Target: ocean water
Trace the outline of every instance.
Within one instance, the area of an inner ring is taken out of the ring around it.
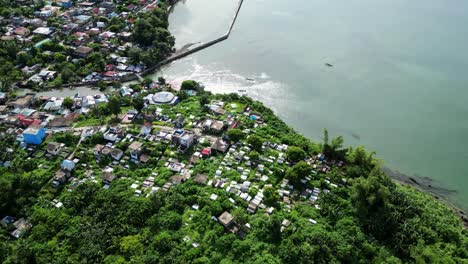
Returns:
[[[468,146],[468,10],[468,2],[460,0],[437,1],[433,0],[350,0],[346,1],[326,0],[245,0],[237,22],[229,39],[205,50],[173,63],[153,76],[163,75],[170,80],[196,79],[203,82],[209,90],[216,92],[234,92],[245,89],[248,95],[262,101],[299,132],[315,140],[319,140],[325,127],[333,135],[343,135],[349,145],[362,145],[377,152],[377,156],[384,160],[386,166],[406,174],[432,178],[434,185],[453,190],[452,201],[464,209],[468,209]],[[237,0],[186,0],[178,3],[170,17],[170,26],[179,48],[188,43],[206,42],[225,33],[237,6]],[[330,63],[334,67],[327,67],[324,63]]]

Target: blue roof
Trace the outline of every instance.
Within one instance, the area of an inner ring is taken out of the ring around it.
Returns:
[[[70,160],[67,159],[65,160],[61,163],[61,167],[65,169],[71,170],[75,167],[75,163]]]

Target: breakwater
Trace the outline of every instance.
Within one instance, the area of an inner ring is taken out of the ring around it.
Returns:
[[[235,13],[229,25],[228,29],[225,34],[208,42],[204,43],[197,44],[194,46],[190,46],[186,48],[183,48],[159,63],[153,66],[149,67],[140,73],[133,73],[116,79],[116,81],[125,82],[135,81],[140,79],[142,75],[143,76],[150,74],[164,66],[169,64],[175,61],[212,46],[225,40],[228,39],[233,29],[236,22],[242,6],[244,0],[239,0],[236,9]],[[84,86],[90,86],[97,85],[98,81],[91,82],[82,82],[66,84],[50,86],[43,87],[48,90],[54,89],[65,88],[70,88]]]

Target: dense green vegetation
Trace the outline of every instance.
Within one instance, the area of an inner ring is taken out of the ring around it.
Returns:
[[[276,154],[269,148],[262,148],[264,142],[288,144],[287,157],[292,166],[271,164],[271,187],[264,187],[264,204],[276,208],[270,216],[261,210],[254,214],[246,213],[247,203],[236,198],[236,205],[227,200],[231,195],[220,189],[196,184],[191,180],[172,187],[168,192],[159,191],[149,196],[136,197],[129,184],[157,172],[156,185],[162,186],[173,174],[158,159],[163,155],[176,155],[172,146],[164,144],[146,145],[153,159],[146,165],[116,170],[119,178],[112,183],[109,189],[104,189],[101,182],[85,181],[69,192],[67,186],[57,189],[51,187],[49,181],[59,166],[60,159],[46,159],[42,157],[27,160],[27,153],[9,138],[2,138],[0,154],[6,153],[9,147],[14,155],[11,168],[0,167],[0,210],[2,215],[26,216],[33,225],[32,229],[19,240],[11,239],[3,228],[0,232],[0,262],[9,263],[120,263],[401,263],[468,263],[468,234],[452,210],[425,194],[394,182],[380,171],[378,162],[361,147],[350,149],[344,148],[342,138],[329,140],[326,131],[323,143],[317,144],[296,133],[261,103],[238,95],[212,95],[203,91],[197,96],[189,97],[173,107],[161,106],[166,114],[184,113],[202,117],[207,114],[200,101],[204,96],[209,101],[217,99],[240,106],[248,106],[261,117],[266,125],[258,126],[251,120],[241,115],[241,127],[225,132],[231,141],[248,143],[253,149],[248,155],[254,163],[260,162],[261,157]],[[300,191],[307,187],[328,188],[327,180],[342,183],[328,193],[322,193],[316,207],[300,199],[289,209],[279,199],[277,189],[285,177]],[[310,174],[311,168],[303,159],[321,152],[345,161],[343,169],[334,168],[327,174],[316,173],[305,186],[300,180]],[[104,143],[101,133],[84,141],[78,152],[82,163],[86,162],[96,176],[108,160],[97,165],[91,150],[96,143]],[[245,239],[226,231],[221,224],[212,220],[212,216],[218,216],[224,211],[229,211],[240,226],[250,223],[251,228],[245,230]],[[115,100],[124,98],[113,97],[107,105],[98,107],[89,114],[90,118],[104,122],[122,110]],[[213,176],[223,158],[221,154],[213,158],[202,160],[192,169],[194,173],[202,173]],[[77,138],[56,134],[51,140],[65,143],[70,147],[75,146]],[[80,179],[84,179],[85,168],[80,167],[73,173]],[[280,232],[283,219],[289,219],[292,223],[290,227]],[[52,198],[63,202],[63,208],[56,208],[51,203]],[[240,175],[235,171],[229,171],[229,177],[236,180]],[[215,202],[209,199],[213,192],[219,196]],[[193,204],[199,204],[200,210],[190,209]],[[315,219],[318,224],[311,224],[307,219]],[[244,128],[250,131],[250,136],[243,132]],[[151,106],[141,111],[151,112]],[[232,114],[237,109],[229,109]]]

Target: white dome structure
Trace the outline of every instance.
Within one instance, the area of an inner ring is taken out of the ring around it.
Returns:
[[[169,92],[159,92],[155,94],[151,97],[151,98],[154,104],[174,104],[178,102],[179,98],[173,94]]]

